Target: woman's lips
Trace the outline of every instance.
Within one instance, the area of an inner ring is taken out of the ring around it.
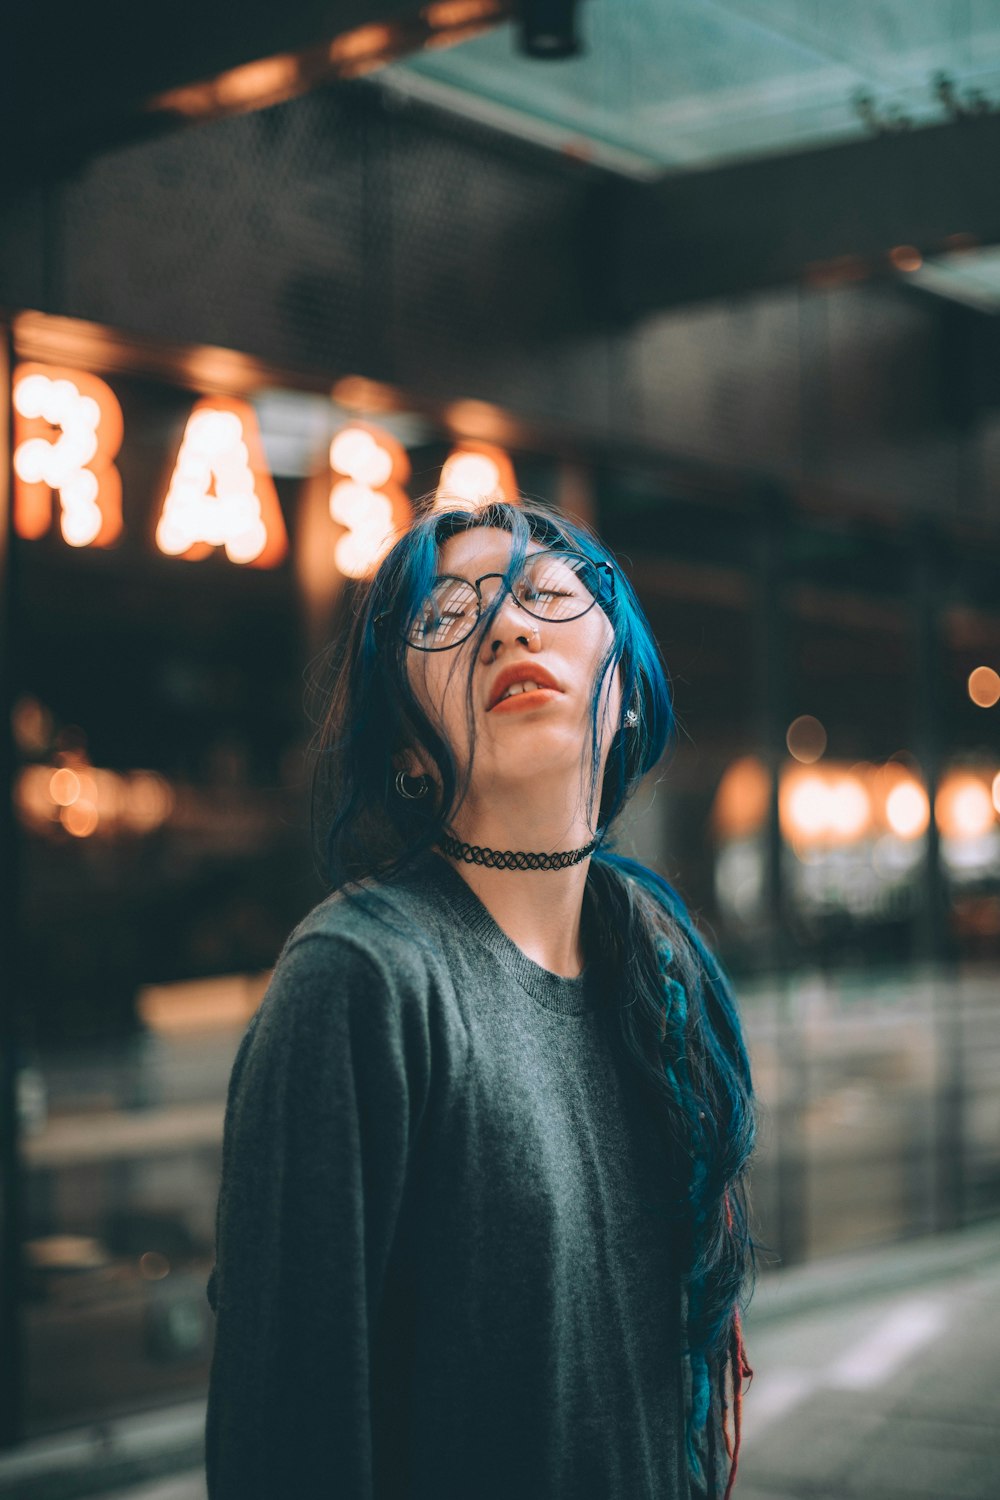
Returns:
[[[522,709],[539,708],[549,701],[562,695],[559,691],[551,688],[539,688],[534,690],[524,691],[502,699],[488,712],[492,715],[508,712],[515,712]]]

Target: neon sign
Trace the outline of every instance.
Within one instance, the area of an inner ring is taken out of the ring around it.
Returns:
[[[112,545],[122,534],[122,481],[116,462],[125,434],[120,401],[105,380],[84,370],[28,361],[16,367],[12,381],[14,526],[18,537],[35,541],[50,532],[56,515],[62,538],[73,547]],[[288,554],[288,537],[276,489],[267,463],[256,411],[250,402],[229,396],[197,399],[189,413],[155,525],[155,545],[164,555],[196,562],[222,549],[232,563],[269,569]],[[334,564],[347,578],[367,577],[413,521],[414,509],[405,489],[412,469],[403,444],[383,428],[358,420],[337,431],[330,445],[329,517],[340,530],[334,545]],[[503,448],[463,439],[451,452],[442,469],[434,503],[437,508],[460,505],[472,508],[496,499],[518,503],[513,467]]]
[[[197,561],[222,545],[231,562],[269,568],[281,561],[287,550],[287,537],[275,488],[265,461],[256,415],[249,403],[226,398],[199,400],[189,417],[156,530],[156,545],[166,554]]]
[[[356,422],[338,432],[331,443],[329,459],[336,478],[329,496],[330,517],[346,529],[336,544],[334,555],[335,564],[346,577],[359,578],[368,575],[412,521],[413,509],[402,487],[410,475],[410,463],[404,448],[392,435],[378,427]]]
[[[114,463],[123,439],[123,416],[117,399],[105,381],[87,372],[25,362],[15,371],[12,394],[13,415],[14,525],[18,536],[35,540],[51,528],[54,498],[58,501],[60,532],[70,546],[110,545],[121,532],[121,478]]]

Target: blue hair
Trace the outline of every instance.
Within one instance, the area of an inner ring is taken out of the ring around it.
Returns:
[[[588,872],[598,927],[593,948],[606,970],[607,993],[618,997],[613,1043],[642,1079],[664,1128],[665,1169],[676,1189],[667,1210],[686,1268],[686,1337],[691,1379],[687,1435],[688,1465],[701,1482],[708,1454],[713,1379],[725,1412],[725,1370],[730,1367],[737,1409],[744,1360],[738,1318],[752,1291],[756,1248],[749,1231],[745,1177],[755,1138],[756,1112],[749,1063],[732,985],[677,891],[659,874],[608,847],[609,830],[643,777],[658,764],[676,734],[669,676],[658,646],[631,583],[592,530],[543,505],[525,503],[423,513],[390,550],[369,582],[358,591],[318,740],[313,787],[313,832],[321,874],[332,889],[352,885],[366,877],[389,878],[437,841],[467,789],[474,754],[477,714],[472,688],[478,650],[452,652],[455,670],[467,661],[466,703],[470,753],[463,769],[457,765],[440,723],[432,722],[414,693],[408,676],[406,634],[439,571],[439,549],[448,538],[473,527],[497,527],[512,535],[506,582],[515,577],[531,541],[578,553],[614,568],[614,588],[598,601],[613,626],[613,638],[596,670],[592,695],[585,807],[595,808],[598,842]],[[395,776],[404,751],[419,744],[438,770],[436,796],[407,801],[394,793]],[[620,671],[622,705],[600,784],[601,704],[605,681]],[[478,647],[503,603],[503,590],[498,588],[477,627],[472,647]],[[624,715],[631,707],[638,721],[626,728]]]

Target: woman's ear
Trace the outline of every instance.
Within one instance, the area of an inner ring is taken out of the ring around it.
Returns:
[[[428,767],[418,753],[410,747],[406,747],[392,756],[392,765],[396,771],[404,771],[408,776],[417,777],[430,774]]]

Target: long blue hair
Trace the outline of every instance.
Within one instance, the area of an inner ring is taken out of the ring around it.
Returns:
[[[636,1070],[637,1085],[652,1102],[663,1131],[665,1172],[673,1190],[668,1212],[685,1268],[686,1339],[690,1368],[687,1451],[692,1472],[702,1481],[715,1444],[711,1391],[717,1392],[733,1479],[736,1461],[726,1427],[726,1376],[729,1372],[737,1423],[745,1364],[739,1317],[752,1291],[756,1249],[748,1225],[746,1174],[755,1138],[756,1112],[749,1063],[731,983],[675,888],[654,870],[608,847],[612,826],[642,778],[657,765],[677,734],[670,683],[658,645],[628,578],[593,531],[539,503],[425,511],[387,553],[371,580],[354,591],[345,639],[339,640],[315,749],[312,820],[315,851],[322,876],[331,889],[347,888],[366,878],[389,879],[437,841],[465,794],[474,756],[477,710],[472,688],[479,645],[504,601],[501,587],[485,607],[469,649],[451,652],[455,671],[467,662],[468,760],[459,768],[441,728],[426,715],[408,680],[406,634],[439,571],[439,549],[449,537],[473,527],[495,527],[511,534],[511,552],[505,582],[515,577],[531,542],[582,554],[597,564],[612,563],[615,581],[599,601],[613,627],[613,638],[594,675],[589,745],[581,761],[599,840],[587,873],[597,925],[594,944],[614,1003],[613,1043]],[[406,801],[394,789],[403,753],[419,744],[437,769],[435,796]],[[621,710],[599,787],[602,688],[616,668],[621,674]],[[624,716],[631,707],[638,721],[627,727]]]

